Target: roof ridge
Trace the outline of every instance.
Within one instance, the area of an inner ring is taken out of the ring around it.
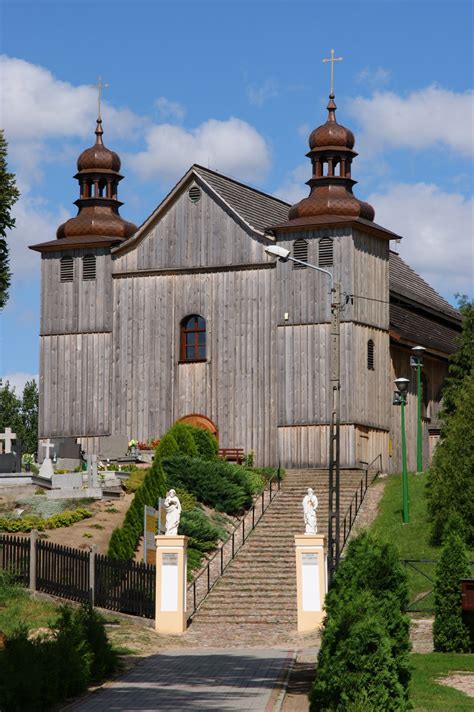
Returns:
[[[232,177],[225,174],[200,165],[200,164],[195,163],[191,165],[191,169],[195,168],[211,173],[216,176],[222,178],[247,189],[271,199],[282,204],[282,205],[290,207],[292,204],[287,202],[282,199],[275,196],[260,189],[238,180]]]

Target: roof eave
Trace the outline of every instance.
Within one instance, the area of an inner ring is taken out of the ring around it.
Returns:
[[[327,226],[334,227],[357,226],[361,227],[367,232],[383,239],[389,240],[402,240],[401,236],[377,224],[362,218],[358,218],[347,216],[331,215],[314,217],[300,218],[269,227],[268,230],[279,232],[299,232],[303,229],[319,229]]]

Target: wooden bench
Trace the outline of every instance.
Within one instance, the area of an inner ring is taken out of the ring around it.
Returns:
[[[218,452],[219,456],[223,459],[239,464],[243,461],[244,452],[243,448],[220,448]]]

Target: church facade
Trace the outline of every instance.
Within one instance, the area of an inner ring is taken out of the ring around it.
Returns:
[[[97,123],[95,144],[78,158],[78,215],[59,227],[55,240],[31,247],[42,254],[40,389],[40,438],[76,437],[87,451],[100,453],[106,440],[118,436],[146,441],[160,437],[177,419],[198,417],[218,434],[220,446],[254,451],[256,464],[324,468],[328,463],[331,404],[330,372],[330,284],[327,275],[294,263],[277,263],[264,251],[270,244],[282,245],[294,256],[327,270],[341,286],[341,467],[365,467],[377,458],[383,470],[400,470],[400,410],[392,404],[394,377],[410,377],[407,407],[408,466],[415,469],[416,433],[416,380],[409,361],[413,345],[425,346],[423,373],[423,428],[425,465],[440,428],[437,416],[449,355],[455,350],[460,323],[459,314],[390,248],[399,236],[374,222],[374,209],[353,195],[354,135],[336,121],[336,106],[331,95],[327,121],[310,134],[310,195],[294,206],[209,169],[194,164],[139,229],[120,218],[117,188],[121,177],[119,156],[103,145],[101,118]]]

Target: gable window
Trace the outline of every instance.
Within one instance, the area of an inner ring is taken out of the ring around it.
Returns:
[[[375,370],[375,364],[374,345],[374,341],[370,338],[367,343],[367,369],[373,371]]]
[[[82,273],[83,281],[96,280],[96,256],[92,254],[88,254],[83,257],[83,271]]]
[[[202,361],[206,360],[206,322],[204,318],[198,315],[186,316],[181,322],[180,329],[180,362]]]
[[[308,242],[303,239],[297,239],[293,244],[293,257],[300,260],[307,262],[308,260]],[[306,269],[306,265],[303,265],[293,262],[293,269]]]
[[[333,266],[333,240],[328,237],[324,237],[319,240],[319,247],[318,266],[322,267]]]
[[[74,271],[73,258],[69,256],[65,256],[60,259],[60,282],[72,282],[74,277]]]

